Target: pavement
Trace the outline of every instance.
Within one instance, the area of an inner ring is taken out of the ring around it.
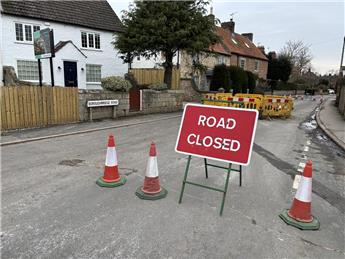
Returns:
[[[343,117],[335,106],[335,96],[327,99],[321,107],[320,111],[317,113],[316,118],[319,125],[324,132],[337,144],[345,151],[345,121]]]
[[[221,194],[189,185],[185,188],[183,204],[177,204],[187,159],[185,155],[178,154],[174,150],[181,114],[162,114],[124,119],[120,121],[106,121],[89,124],[80,124],[11,133],[3,137],[6,142],[70,132],[78,132],[80,126],[84,130],[104,128],[100,130],[1,146],[1,258],[194,258],[344,258],[345,195],[344,191],[345,153],[318,129],[314,118],[319,103],[307,98],[296,101],[291,119],[259,120],[250,165],[244,168],[242,187],[238,186],[238,172],[231,173],[228,193],[222,218],[219,214]],[[278,216],[283,210],[290,207],[296,191],[292,188],[294,176],[298,174],[299,164],[307,159],[313,160],[313,179],[312,212],[322,223],[319,231],[301,231],[285,224]],[[143,182],[151,140],[156,142],[161,185],[168,190],[167,198],[155,201],[139,200],[134,192]],[[120,174],[127,177],[127,184],[117,188],[100,188],[95,182],[103,173],[108,133],[115,134]],[[190,169],[189,180],[222,188],[226,173],[218,169],[209,169],[209,178],[205,180],[203,159],[193,157]],[[74,127],[69,132],[67,127]]]

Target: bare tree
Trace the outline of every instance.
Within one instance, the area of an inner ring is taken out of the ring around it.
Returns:
[[[280,55],[285,56],[291,61],[296,72],[300,75],[311,67],[312,53],[311,55],[310,45],[307,45],[303,43],[304,42],[300,40],[298,41],[288,41],[280,52]]]

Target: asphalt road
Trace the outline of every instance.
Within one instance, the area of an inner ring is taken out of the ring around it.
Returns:
[[[2,258],[184,258],[344,258],[344,229],[345,197],[344,192],[345,154],[315,127],[312,116],[318,102],[309,99],[296,101],[292,117],[285,120],[259,120],[251,164],[243,170],[243,187],[238,187],[238,173],[232,173],[223,216],[218,216],[222,194],[192,186],[186,187],[183,203],[179,205],[178,198],[187,157],[176,153],[174,149],[180,118],[176,117],[169,120],[149,122],[139,125],[2,147],[1,189],[2,197],[1,248]],[[301,231],[285,224],[277,215],[285,209],[290,207],[295,193],[292,188],[293,178],[305,156],[313,161],[313,179],[312,212],[321,222],[320,231]],[[138,199],[133,192],[142,184],[151,140],[156,142],[161,183],[169,192],[167,198],[157,201],[146,201]],[[103,172],[108,133],[114,133],[116,140],[120,172],[128,178],[125,186],[110,189],[101,188],[94,183]],[[204,179],[203,159],[192,158],[190,179],[211,185],[223,186],[226,174],[218,169],[209,169],[209,180]]]

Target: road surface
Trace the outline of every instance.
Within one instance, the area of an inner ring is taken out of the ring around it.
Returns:
[[[3,258],[208,258],[344,258],[344,217],[345,207],[344,184],[344,153],[316,128],[312,117],[318,102],[308,99],[296,101],[292,117],[285,120],[259,120],[250,166],[244,168],[242,188],[238,186],[238,173],[232,172],[223,217],[218,216],[221,199],[220,193],[187,185],[182,204],[177,203],[187,157],[173,152],[181,117],[108,130],[1,147],[2,209],[1,250]],[[290,208],[295,192],[291,184],[300,164],[306,157],[313,161],[313,179],[312,212],[321,222],[320,231],[301,231],[285,224],[278,216],[285,208]],[[135,197],[135,189],[143,183],[150,143],[153,139],[156,143],[161,184],[169,191],[167,198],[157,201],[144,201]],[[120,173],[126,175],[127,183],[121,187],[109,189],[101,188],[94,183],[103,172],[108,133],[114,133],[116,140]],[[218,169],[209,169],[209,180],[204,179],[203,159],[192,158],[190,180],[222,187],[225,179],[225,173]],[[154,115],[158,118],[164,115]]]

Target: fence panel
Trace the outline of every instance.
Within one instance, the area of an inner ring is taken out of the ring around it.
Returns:
[[[60,124],[79,121],[79,113],[78,92],[78,88],[52,87],[24,86],[18,87],[0,87],[1,101],[1,130],[38,127],[56,124]]]
[[[132,69],[128,72],[132,73],[140,85],[147,85],[155,83],[163,83],[164,81],[164,69],[157,69],[145,68],[143,69]],[[173,69],[172,78],[172,84],[171,89],[176,90],[180,89],[180,70],[175,68]]]

